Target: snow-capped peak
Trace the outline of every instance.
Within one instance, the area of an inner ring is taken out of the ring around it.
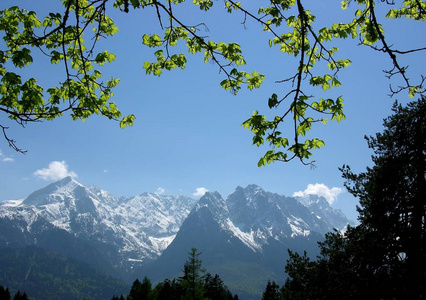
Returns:
[[[155,193],[145,193],[132,197],[116,197],[96,187],[86,187],[69,176],[30,194],[18,207],[16,202],[0,205],[0,217],[24,215],[31,211],[31,220],[42,218],[57,228],[63,229],[76,237],[106,245],[105,249],[113,249],[126,261],[139,261],[158,258],[174,239],[185,220],[192,218],[189,228],[207,226],[210,231],[217,230],[220,238],[225,237],[224,243],[238,242],[248,248],[250,252],[262,252],[265,245],[287,238],[310,235],[312,232],[325,233],[336,227],[341,230],[347,221],[320,198],[310,198],[300,202],[292,197],[287,197],[265,191],[257,185],[250,185],[245,188],[239,187],[225,199],[217,192],[206,192],[198,201],[182,195],[174,196]]]
[[[20,199],[18,200],[5,200],[0,202],[0,206],[7,207],[15,207],[20,205],[24,200],[25,199]]]
[[[36,206],[46,205],[56,201],[61,200],[53,196],[55,195],[66,195],[70,194],[78,187],[83,187],[83,185],[79,183],[71,177],[69,176],[61,180],[53,183],[41,189],[36,191],[31,194],[24,200],[23,204],[30,206]]]

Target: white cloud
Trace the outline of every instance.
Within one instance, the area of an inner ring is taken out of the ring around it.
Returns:
[[[322,197],[323,197],[327,200],[329,204],[333,204],[337,199],[338,195],[342,193],[343,189],[342,188],[334,187],[330,188],[328,187],[324,184],[317,183],[315,184],[308,184],[307,188],[303,191],[299,191],[294,193],[293,196],[296,197],[303,197],[309,195],[316,195]]]
[[[156,191],[157,194],[161,194],[160,195],[165,193],[165,189],[161,187],[158,187]]]
[[[36,171],[33,174],[38,177],[39,177],[44,180],[59,180],[64,178],[65,177],[70,176],[76,179],[77,175],[75,172],[71,171],[68,170],[68,166],[65,161],[53,161],[49,163],[48,168],[44,168]]]
[[[4,162],[13,162],[14,160],[13,158],[5,156],[1,150],[0,151],[0,159]]]
[[[193,194],[193,196],[198,197],[200,197],[204,195],[208,190],[206,188],[202,187],[198,187],[197,189],[196,187],[196,191]]]

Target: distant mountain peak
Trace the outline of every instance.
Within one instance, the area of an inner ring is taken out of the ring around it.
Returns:
[[[142,264],[145,269],[147,263],[169,252],[172,260],[177,261],[173,249],[181,248],[184,260],[189,247],[194,247],[215,257],[258,258],[262,260],[271,259],[270,254],[279,249],[280,256],[291,246],[302,241],[315,243],[314,239],[335,227],[341,230],[348,220],[337,211],[332,209],[323,197],[309,196],[299,200],[269,192],[254,184],[236,188],[228,197],[224,198],[217,192],[207,192],[198,200],[182,195],[177,196],[154,193],[143,193],[133,197],[116,197],[96,187],[83,185],[71,177],[66,177],[32,193],[19,206],[17,202],[0,205],[0,221],[17,227],[17,236],[22,232],[28,235],[21,237],[21,244],[34,243],[34,237],[41,243],[43,234],[53,234],[52,240],[66,248],[72,249],[72,245],[55,237],[56,232],[68,233],[65,238],[76,239],[86,245],[91,245],[127,274],[129,270]],[[2,229],[0,225],[0,243],[2,240]],[[4,236],[10,237],[9,232],[3,232]],[[24,232],[20,228],[30,228]]]
[[[330,205],[326,199],[324,197],[313,194],[306,194],[308,195],[301,196],[297,196],[295,197],[299,202],[308,207],[315,204],[319,204],[323,206],[330,206]]]
[[[261,187],[255,184],[250,184],[244,189],[247,191],[251,191],[256,193],[259,192],[264,191]]]
[[[337,209],[333,209],[328,201],[324,197],[312,194],[309,194],[304,196],[296,196],[295,198],[303,205],[309,208],[317,217],[317,218],[324,219],[328,220],[332,227],[339,230],[345,230],[348,224],[354,226],[356,223],[350,220],[348,220],[341,210]]]
[[[68,176],[56,182],[52,183],[45,187],[36,191],[31,194],[24,200],[22,204],[30,206],[37,206],[46,205],[59,200],[59,198],[52,196],[54,195],[63,194],[67,194],[71,193],[78,187],[82,187],[84,186],[72,178],[73,177]]]
[[[68,176],[66,177],[65,177],[62,179],[56,182],[59,184],[64,185],[68,184],[72,182],[78,182],[72,178],[74,177]]]
[[[241,193],[253,195],[260,193],[265,193],[265,192],[262,187],[259,186],[255,184],[249,184],[244,188],[238,185],[234,192],[235,193]]]
[[[196,205],[194,209],[198,211],[204,208],[208,209],[210,211],[211,215],[217,218],[222,218],[229,213],[227,207],[226,202],[222,197],[217,191],[214,192],[206,192],[200,199]]]
[[[219,192],[216,191],[212,192],[208,191],[200,198],[199,203],[208,203],[213,201],[214,203],[221,200],[224,202],[223,198],[222,197]]]

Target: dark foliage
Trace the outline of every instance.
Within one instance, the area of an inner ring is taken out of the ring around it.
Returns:
[[[19,290],[14,296],[13,300],[29,300],[29,299],[26,293],[24,292],[25,293],[21,293]]]
[[[127,300],[146,300],[150,299],[149,297],[152,291],[152,285],[150,281],[146,276],[143,281],[144,282],[140,282],[137,278],[134,282],[131,288],[129,295],[127,296]]]
[[[128,290],[128,286],[113,278],[104,275],[89,266],[53,252],[47,251],[33,246],[19,249],[12,249],[6,248],[0,249],[0,282],[9,287],[11,291],[23,290],[30,295],[31,299],[59,299],[63,300],[67,299],[71,300],[92,299],[108,299],[111,295],[124,292]]]
[[[349,228],[345,234],[337,232],[327,234],[325,241],[320,243],[321,255],[313,262],[306,256],[291,252],[286,268],[289,277],[281,291],[283,299],[422,299],[426,297],[426,230],[425,226],[426,214],[426,98],[422,97],[418,101],[409,103],[405,108],[395,103],[393,110],[394,114],[384,121],[384,131],[366,139],[370,148],[375,152],[372,158],[374,166],[359,174],[354,174],[347,165],[341,169],[346,180],[345,187],[360,200],[359,215],[360,226]]]
[[[0,300],[10,300],[10,296],[11,297],[9,289],[6,286],[6,288],[1,285],[0,286]]]
[[[1,285],[0,286],[0,300],[11,300],[11,295],[9,290],[6,286],[6,288]],[[22,293],[22,292],[18,290],[15,294],[13,298],[13,300],[30,300],[25,292]]]
[[[126,300],[182,300],[186,299],[195,300],[238,300],[238,296],[232,294],[217,274],[213,276],[209,273],[204,274],[206,270],[202,268],[202,262],[199,257],[201,254],[194,247],[189,254],[188,260],[184,264],[183,276],[172,280],[167,279],[157,284],[152,290],[150,281],[146,276],[142,283],[137,279],[134,282]],[[110,300],[121,300],[116,295]]]
[[[265,291],[264,291],[262,296],[262,300],[280,300],[281,298],[280,288],[278,284],[276,284],[273,280],[272,282],[268,280],[268,282]]]

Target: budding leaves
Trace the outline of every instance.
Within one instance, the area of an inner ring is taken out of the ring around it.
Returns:
[[[125,116],[120,122],[120,127],[123,128],[127,127],[128,126],[132,126],[135,119],[136,119],[135,115],[131,114],[132,115]]]
[[[310,1],[298,0],[276,0],[265,2],[262,7],[248,9],[241,2],[224,1],[224,11],[242,19],[244,26],[252,21],[261,25],[272,51],[284,53],[298,64],[294,69],[285,67],[276,89],[266,101],[269,108],[273,113],[261,114],[257,111],[242,125],[253,133],[253,144],[257,146],[268,144],[270,148],[257,164],[262,166],[275,161],[289,161],[296,158],[307,164],[312,157],[312,150],[323,147],[325,142],[311,135],[315,125],[345,119],[342,97],[332,98],[327,93],[343,85],[338,76],[340,71],[349,67],[352,61],[340,53],[338,48],[334,46],[336,39],[358,39],[360,44],[387,53],[391,58],[394,68],[387,72],[389,78],[397,74],[402,75],[406,85],[395,92],[406,91],[410,98],[425,92],[423,75],[421,84],[413,85],[405,73],[408,68],[399,66],[396,57],[399,53],[385,43],[384,37],[385,31],[375,16],[376,0],[341,1],[341,9],[348,13],[352,5],[353,15],[348,22],[344,23],[327,20],[328,26],[320,28],[316,26],[316,16],[303,5],[310,5]],[[85,119],[95,113],[119,121],[120,127],[131,126],[135,118],[134,114],[123,117],[116,104],[112,102],[113,92],[119,81],[115,78],[103,79],[102,66],[115,60],[115,55],[106,50],[99,50],[99,40],[113,36],[118,32],[117,24],[105,13],[109,8],[104,1],[63,1],[63,13],[51,12],[41,19],[35,13],[15,6],[0,11],[0,35],[4,46],[0,51],[0,109],[10,117],[21,123],[56,118],[69,111],[73,119]],[[152,58],[142,64],[146,74],[161,76],[163,72],[186,67],[188,53],[198,56],[206,63],[214,63],[222,77],[220,84],[223,89],[236,95],[244,85],[250,90],[259,88],[266,76],[254,70],[248,71],[244,69],[247,63],[239,43],[227,41],[214,41],[204,34],[208,29],[202,18],[198,25],[186,24],[186,16],[174,13],[182,10],[184,0],[115,0],[112,7],[126,13],[136,13],[140,9],[150,10],[159,22],[159,33],[142,33],[142,44],[152,50]],[[52,87],[43,87],[38,84],[37,77],[23,80],[18,72],[33,63],[36,51],[47,56],[51,64],[61,67],[66,71],[60,83]],[[406,18],[418,21],[426,20],[426,1],[406,0],[395,6],[391,6],[385,17],[389,19]],[[216,2],[211,0],[191,0],[201,14],[210,11]],[[425,50],[421,48],[411,52]]]
[[[63,115],[67,110],[73,120],[79,119],[84,120],[94,114],[100,114],[110,119],[120,120],[120,127],[130,126],[135,119],[133,115],[124,117],[112,101],[113,89],[118,83],[119,79],[102,80],[102,73],[98,68],[115,60],[115,55],[106,50],[98,51],[96,42],[102,38],[114,35],[118,30],[113,21],[106,14],[103,6],[85,1],[79,1],[77,6],[74,2],[64,3],[65,13],[49,13],[43,19],[39,19],[35,12],[22,9],[16,6],[0,11],[0,35],[4,42],[4,47],[0,52],[0,109],[8,114],[9,118],[15,120],[21,124],[43,120],[52,120]],[[57,85],[52,87],[43,87],[38,84],[37,77],[23,81],[17,71],[29,66],[40,53],[48,57],[49,61],[65,70],[64,74]],[[18,151],[24,152],[14,145],[14,141],[8,139],[9,144]],[[8,73],[6,65],[9,61],[14,67]],[[38,52],[37,56],[33,54]]]
[[[241,88],[242,85],[246,85],[249,90],[259,88],[265,76],[257,72],[248,73],[238,68],[246,64],[240,45],[236,43],[214,42],[198,35],[199,26],[194,27],[186,26],[180,23],[179,25],[173,26],[165,29],[162,38],[159,33],[150,35],[144,34],[142,38],[142,44],[152,48],[161,48],[154,52],[155,61],[148,61],[144,62],[143,67],[147,74],[152,74],[156,76],[160,76],[164,70],[171,70],[177,68],[185,69],[187,61],[186,55],[182,53],[172,53],[172,47],[177,46],[180,41],[187,46],[188,52],[192,54],[202,53],[205,63],[214,63],[218,66],[221,73],[225,75],[225,79],[220,82],[222,88],[236,95]],[[207,10],[213,5],[212,1],[194,1],[194,4],[200,6],[200,9]],[[237,4],[227,7],[235,9],[239,6]]]
[[[193,2],[194,4],[199,6],[201,10],[207,11],[213,6],[213,2],[210,0],[193,0]]]

